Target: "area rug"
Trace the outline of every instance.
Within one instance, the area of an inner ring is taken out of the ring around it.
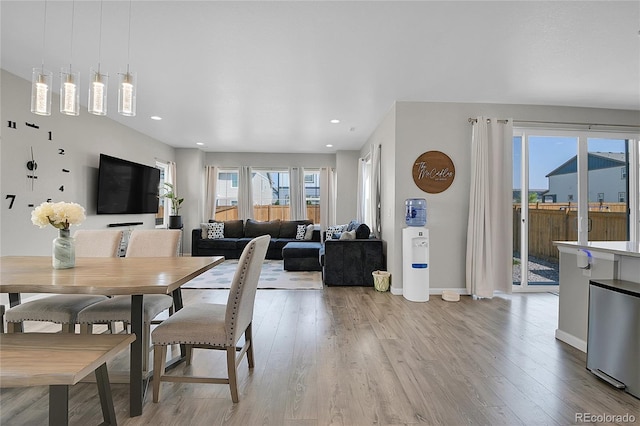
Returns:
[[[321,271],[284,271],[282,260],[265,260],[261,272],[258,285],[258,289],[322,289]],[[229,289],[238,263],[237,258],[231,260],[227,260],[183,285],[182,289]]]

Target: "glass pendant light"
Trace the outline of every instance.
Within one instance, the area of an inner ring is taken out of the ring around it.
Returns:
[[[53,73],[44,69],[43,67],[33,69],[32,78],[31,107],[31,112],[40,115],[47,116],[51,115],[51,103],[52,97],[51,90],[53,77]]]
[[[99,66],[97,70],[91,68],[90,73],[89,102],[88,100],[88,112],[97,115],[105,116],[107,112],[107,97],[108,75],[100,72]]]
[[[60,112],[65,115],[78,116],[79,114],[79,93],[80,73],[72,71],[71,63],[73,58],[73,41],[74,29],[75,1],[72,1],[72,7],[71,30],[70,55],[70,64],[68,70],[63,67],[61,71],[60,94]]]
[[[124,116],[136,116],[136,90],[137,82],[135,73],[130,72],[129,66],[131,30],[131,0],[129,2],[128,27],[127,68],[125,73],[120,73],[118,93],[118,113]]]
[[[120,73],[120,77],[118,95],[118,113],[125,116],[136,116],[136,75],[128,70],[124,73]]]
[[[108,76],[107,74],[102,74],[100,70],[101,48],[102,22],[102,9],[103,3],[102,0],[100,2],[100,15],[98,61],[98,69],[90,68],[90,80],[88,106],[88,112],[95,115],[99,115],[103,116],[107,114],[107,98]]]
[[[44,65],[44,58],[46,34],[47,1],[45,0],[44,7],[43,34],[43,54],[41,67],[33,68],[32,77],[31,106],[31,112],[40,115],[48,116],[51,115],[52,84],[53,76],[52,72],[45,70]]]
[[[79,91],[78,87],[80,80],[79,72],[72,72],[71,65],[68,70],[63,68],[61,71],[60,106],[60,112],[67,115],[78,116],[79,114]]]

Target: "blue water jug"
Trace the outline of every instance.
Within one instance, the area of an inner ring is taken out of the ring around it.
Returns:
[[[425,226],[427,221],[426,204],[426,200],[421,198],[411,198],[405,200],[406,212],[406,222],[407,226]]]

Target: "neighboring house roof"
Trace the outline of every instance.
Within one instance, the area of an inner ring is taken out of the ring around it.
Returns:
[[[618,167],[622,167],[626,165],[625,157],[626,153],[596,152],[588,153],[588,171],[594,170]],[[546,177],[565,174],[577,173],[577,156],[576,155],[546,175]]]

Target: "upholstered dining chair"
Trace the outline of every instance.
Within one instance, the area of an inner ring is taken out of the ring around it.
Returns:
[[[269,235],[254,238],[243,250],[233,279],[226,304],[197,303],[185,306],[154,329],[152,336],[154,350],[153,401],[158,403],[161,381],[229,384],[232,399],[234,403],[238,402],[237,369],[245,353],[250,370],[254,367],[252,328],[252,320],[255,296],[259,277],[270,239]],[[191,365],[194,348],[212,349],[226,351],[227,367],[227,378],[198,377],[186,376],[164,375],[166,362],[167,345],[184,344],[186,348],[186,364]],[[244,343],[243,347],[236,347],[239,340],[244,334]]]
[[[109,299],[105,296],[97,295],[55,295],[23,303],[6,311],[7,332],[15,332],[18,324],[24,321],[35,321],[50,322],[61,324],[63,332],[74,332],[78,314],[83,309],[95,303]],[[113,257],[117,256],[123,233],[118,230],[78,230],[74,233],[76,257]]]
[[[172,230],[159,229],[155,230],[133,230],[130,235],[126,251],[125,257],[173,257],[177,256],[181,235],[181,230]],[[131,324],[131,295],[122,295],[110,298],[91,305],[79,312],[77,320],[81,327],[81,333],[91,333],[94,324],[101,324],[117,322]],[[158,295],[145,295],[143,301],[143,347],[149,348],[149,338],[151,322],[157,316],[165,310],[172,310],[173,304],[173,298],[168,295],[156,294]],[[148,355],[143,360],[143,370],[148,371]]]

